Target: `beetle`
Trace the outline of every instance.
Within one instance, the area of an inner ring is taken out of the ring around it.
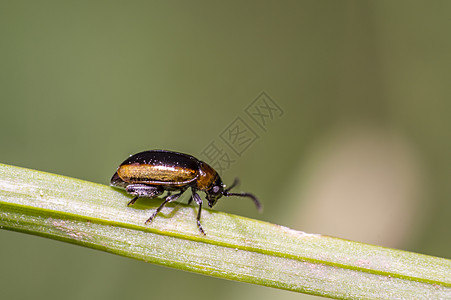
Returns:
[[[252,193],[231,193],[230,190],[238,184],[237,178],[230,187],[226,188],[217,172],[210,166],[206,163],[190,155],[166,150],[151,150],[142,152],[132,155],[120,164],[111,179],[111,185],[117,187],[125,188],[126,192],[134,197],[127,205],[129,206],[135,203],[138,198],[155,198],[167,192],[162,203],[147,220],[144,224],[149,224],[167,203],[177,200],[190,187],[192,194],[188,202],[189,205],[193,200],[198,204],[197,223],[200,232],[205,235],[205,232],[202,227],[200,221],[203,201],[197,192],[200,191],[204,192],[210,208],[214,206],[218,200],[223,196],[227,197],[231,196],[248,197],[253,201],[260,212],[262,207],[258,199]],[[175,194],[171,193],[179,192]]]

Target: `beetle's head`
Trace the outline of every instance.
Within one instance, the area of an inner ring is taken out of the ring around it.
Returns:
[[[208,204],[210,208],[214,206],[216,204],[217,200],[221,198],[224,194],[224,185],[221,180],[219,176],[216,180],[212,185],[205,193],[206,193],[206,197],[208,201]]]

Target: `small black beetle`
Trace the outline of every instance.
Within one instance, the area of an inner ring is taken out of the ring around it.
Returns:
[[[176,200],[190,187],[192,191],[192,195],[188,202],[189,205],[193,200],[199,205],[197,217],[197,225],[201,233],[206,235],[200,223],[202,204],[202,200],[196,191],[201,191],[205,192],[209,207],[213,207],[219,198],[223,196],[234,196],[247,197],[251,198],[259,210],[261,210],[261,205],[258,199],[253,195],[249,193],[232,193],[228,192],[237,184],[237,178],[230,187],[226,188],[217,172],[207,164],[190,155],[164,150],[151,150],[138,153],[129,157],[118,168],[116,172],[111,179],[111,185],[114,186],[125,188],[127,193],[135,196],[127,205],[134,204],[139,197],[155,198],[167,191],[166,195],[163,202],[145,223],[150,223],[166,204]],[[172,191],[178,191],[177,194],[171,195]]]

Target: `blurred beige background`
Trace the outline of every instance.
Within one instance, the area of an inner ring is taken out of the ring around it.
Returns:
[[[236,160],[222,175],[228,184],[237,176],[241,179],[240,189],[257,194],[266,208],[261,216],[248,201],[224,199],[214,208],[280,224],[308,232],[324,234],[442,257],[451,258],[451,138],[451,73],[450,1],[247,1],[220,2],[200,1],[0,1],[0,96],[2,116],[0,120],[0,162],[107,184],[117,165],[130,154],[149,149],[171,149],[198,156],[213,140]],[[284,291],[217,279],[165,268],[43,238],[0,230],[0,284],[3,299],[136,299],[140,298],[229,299],[251,298],[284,299],[314,298]],[[220,138],[238,116],[260,137],[238,157]],[[261,129],[244,111],[263,91],[284,111],[283,115],[274,117]]]

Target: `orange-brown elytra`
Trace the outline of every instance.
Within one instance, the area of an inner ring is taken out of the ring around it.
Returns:
[[[187,203],[189,204],[194,200],[199,206],[197,217],[197,225],[201,233],[206,235],[200,223],[202,204],[202,200],[197,191],[205,192],[209,207],[213,207],[219,198],[223,196],[232,196],[247,197],[251,198],[259,210],[261,210],[261,205],[259,201],[253,194],[247,193],[232,193],[228,192],[237,184],[237,178],[230,187],[226,188],[217,172],[209,165],[189,155],[166,150],[151,150],[138,153],[129,157],[119,166],[111,179],[111,185],[114,186],[125,188],[127,193],[135,196],[127,205],[133,205],[139,197],[154,198],[160,196],[166,191],[167,193],[162,203],[145,223],[150,223],[166,204],[176,200],[190,187],[193,194]],[[171,192],[178,192],[172,196]]]

